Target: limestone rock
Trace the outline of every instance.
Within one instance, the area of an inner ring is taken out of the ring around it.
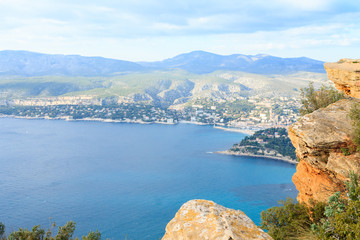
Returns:
[[[347,148],[352,145],[351,137],[353,134],[353,127],[350,119],[348,115],[353,104],[355,103],[359,104],[360,100],[350,99],[343,99],[323,109],[318,110],[301,118],[289,128],[289,136],[296,149],[297,156],[301,159],[297,167],[297,170],[293,177],[293,181],[299,191],[298,201],[303,202],[308,202],[311,198],[317,201],[327,201],[329,197],[335,192],[344,190],[343,181],[347,179],[349,170],[357,172],[360,170],[360,154],[356,153],[346,156],[343,154],[342,149]]]
[[[342,59],[336,63],[325,63],[324,66],[327,72],[329,79],[335,83],[335,87],[340,90],[345,92],[345,94],[349,95],[356,98],[360,98],[360,59],[352,60],[354,59]]]
[[[166,227],[166,232],[162,240],[232,240],[272,239],[269,235],[255,225],[250,218],[247,217],[244,213],[239,210],[235,210],[226,208],[211,201],[203,200],[190,200],[182,206],[173,219],[168,224]]]

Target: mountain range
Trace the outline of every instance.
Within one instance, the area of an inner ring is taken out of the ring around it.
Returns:
[[[0,51],[0,103],[7,104],[8,100],[35,98],[71,97],[104,100],[132,102],[147,102],[166,107],[172,106],[176,108],[191,104],[203,99],[211,99],[217,101],[232,101],[250,96],[269,97],[287,96],[292,97],[299,96],[299,89],[308,85],[309,81],[314,81],[316,86],[328,81],[324,71],[323,62],[307,58],[282,58],[266,55],[246,55],[236,54],[225,56],[199,51],[182,54],[162,61],[152,62],[133,62],[97,57],[87,57],[75,55],[55,55],[36,53],[25,51]]]
[[[192,73],[202,74],[209,73],[219,70],[241,71],[244,72],[260,74],[277,74],[292,73],[300,71],[324,73],[325,71],[323,66],[324,62],[304,57],[296,58],[281,58],[263,54],[253,55],[248,55],[236,54],[225,56],[202,51],[193,51],[193,52],[181,54],[172,58],[157,62],[146,62],[138,63],[145,67],[149,67],[155,69],[160,69],[164,70],[169,69],[182,69]]]
[[[147,72],[157,70],[167,70],[180,69],[185,70],[191,73],[201,74],[210,73],[219,70],[239,71],[260,74],[277,74],[292,73],[300,71],[311,72],[324,73],[323,62],[304,57],[296,58],[281,58],[263,54],[255,55],[248,55],[236,54],[225,56],[202,51],[196,51],[179,55],[162,61],[152,62],[134,62],[98,57],[87,57],[76,55],[44,54],[25,51],[19,51],[7,50],[5,51],[0,51],[0,76],[46,76],[52,75],[65,76],[112,76],[134,72]]]

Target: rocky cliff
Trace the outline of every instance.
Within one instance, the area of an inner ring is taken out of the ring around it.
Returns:
[[[360,59],[342,59],[335,63],[325,63],[324,66],[327,72],[329,79],[335,83],[335,87],[349,95],[356,98],[360,98]]]
[[[296,172],[293,177],[293,181],[299,191],[298,201],[303,202],[309,202],[310,198],[316,201],[326,201],[335,192],[344,190],[344,182],[348,177],[349,170],[360,172],[360,154],[357,152],[350,155],[347,150],[353,146],[352,139],[354,132],[351,120],[348,115],[353,104],[360,104],[359,100],[352,98],[341,100],[324,108],[304,116],[289,128],[289,136],[296,149],[296,153],[300,160]],[[360,97],[360,64],[358,60],[342,60],[337,63],[326,63],[325,67],[330,80],[334,81],[338,89],[353,97]]]
[[[272,239],[269,235],[255,225],[250,218],[248,218],[242,211],[226,208],[211,201],[203,200],[191,200],[184,204],[176,214],[174,218],[170,221],[166,227],[166,232],[162,240],[233,240],[251,240]]]
[[[352,139],[354,132],[351,120],[348,116],[353,105],[360,104],[360,100],[355,98],[360,98],[360,60],[343,59],[337,63],[329,63],[325,64],[329,79],[333,81],[338,89],[343,91],[351,97],[344,99],[304,116],[289,128],[289,136],[296,149],[296,154],[300,161],[297,166],[297,170],[293,177],[293,181],[299,191],[298,201],[307,203],[312,199],[316,201],[326,201],[336,191],[345,191],[344,180],[348,179],[349,170],[360,173],[360,153],[350,151],[354,146]],[[162,240],[198,240],[205,239],[209,240],[266,239],[273,239],[260,229],[241,211],[226,208],[210,201],[202,200],[191,200],[183,205],[166,227],[166,232]]]

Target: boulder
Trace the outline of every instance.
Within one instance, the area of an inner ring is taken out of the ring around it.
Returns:
[[[255,225],[251,219],[245,215],[242,211],[226,208],[211,201],[203,200],[191,200],[183,205],[166,227],[166,232],[162,240],[251,240],[272,239],[269,235]]]

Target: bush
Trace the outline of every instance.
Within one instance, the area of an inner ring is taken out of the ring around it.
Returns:
[[[261,212],[261,228],[268,230],[269,235],[275,239],[273,240],[292,239],[298,239],[298,237],[307,233],[311,232],[310,228],[312,223],[306,206],[298,203],[288,197],[286,201],[280,201],[278,202],[284,206],[274,207],[271,208],[266,211]]]
[[[354,133],[352,137],[353,142],[356,146],[356,151],[360,151],[360,110],[358,104],[354,103],[351,108],[349,115],[350,119],[352,120],[352,124],[354,128]]]
[[[267,231],[275,240],[290,239],[323,239],[327,240],[334,239],[344,240],[351,239],[360,239],[360,188],[358,175],[353,172],[349,172],[350,181],[345,183],[347,191],[346,194],[338,192],[331,196],[327,203],[310,203],[313,207],[309,207],[299,203],[296,203],[292,200],[282,201],[283,206],[275,207],[269,209],[261,213],[261,227]]]
[[[32,231],[27,230],[29,229],[24,229],[20,228],[18,231],[14,232],[9,235],[8,240],[42,240],[44,239],[45,231],[44,229],[41,229],[39,225],[32,227]],[[47,239],[46,237],[45,239]]]
[[[325,217],[318,224],[314,224],[313,229],[317,234],[320,239],[360,239],[360,211],[359,213],[360,205],[360,189],[358,181],[358,175],[353,172],[349,172],[350,181],[346,183],[347,191],[347,198],[341,197],[340,192],[335,193],[334,195],[330,197],[324,213]]]
[[[333,87],[329,87],[322,85],[320,89],[319,90],[315,90],[312,81],[307,88],[302,88],[301,91],[301,102],[302,106],[299,111],[301,116],[311,113],[321,108],[325,108],[326,107],[330,104],[336,102],[341,99],[345,98],[345,95],[334,88]]]
[[[60,226],[56,235],[52,237],[52,230],[48,228],[47,232],[38,225],[33,227],[31,231],[27,229],[18,228],[19,230],[11,233],[7,238],[2,236],[5,230],[5,226],[0,222],[0,239],[7,240],[73,240],[72,237],[75,230],[75,222],[71,221],[62,226]],[[90,231],[87,236],[83,236],[81,240],[101,240],[101,236],[100,232],[96,231],[97,232]],[[52,226],[55,227],[55,222]],[[80,240],[77,238],[73,239],[76,240]]]
[[[83,240],[101,240],[101,236],[100,232],[96,231],[97,232],[92,231],[90,232],[89,232],[87,236],[83,236],[82,239]]]
[[[0,239],[2,239],[5,232],[5,226],[1,221],[0,223]]]

